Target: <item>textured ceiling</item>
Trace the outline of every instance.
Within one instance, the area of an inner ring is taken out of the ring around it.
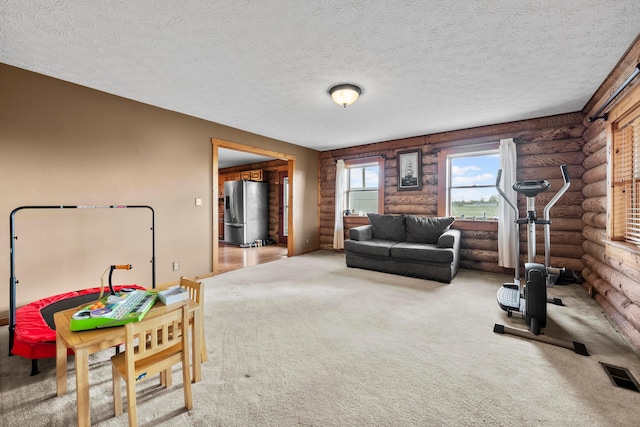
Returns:
[[[404,0],[318,0],[314,1],[202,0],[175,1],[139,0],[100,1],[0,0],[0,62],[30,70],[124,97],[321,151],[342,147],[581,110],[639,33],[640,0],[466,0],[462,1]],[[334,84],[354,83],[362,87],[362,98],[345,110],[332,102],[327,92]]]
[[[224,148],[218,148],[218,168],[222,169],[235,166],[251,164],[252,163],[258,163],[273,160],[273,158],[261,155]]]

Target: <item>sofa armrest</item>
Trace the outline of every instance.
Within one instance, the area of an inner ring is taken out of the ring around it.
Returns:
[[[370,240],[372,237],[372,228],[371,224],[364,225],[352,228],[349,231],[350,239],[360,241]]]
[[[446,231],[438,238],[437,247],[442,248],[454,248],[459,245],[460,238],[461,234],[460,230],[456,229],[450,229]]]

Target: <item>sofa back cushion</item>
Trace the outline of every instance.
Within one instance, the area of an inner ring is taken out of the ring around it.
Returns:
[[[433,217],[429,218],[412,215],[408,215],[405,220],[406,222],[406,241],[414,243],[426,243],[435,244],[442,233],[449,229],[450,225],[454,222],[455,218],[453,217]]]
[[[400,242],[405,241],[406,237],[405,222],[405,215],[385,215],[369,213],[368,215],[372,228],[372,238],[375,239],[396,241]]]

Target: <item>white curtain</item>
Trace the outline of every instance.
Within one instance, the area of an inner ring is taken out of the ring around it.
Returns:
[[[508,268],[515,268],[516,262],[516,257],[519,256],[519,237],[515,227],[516,214],[512,208],[501,197],[499,203],[498,240],[498,264],[503,267]],[[512,138],[500,140],[500,166],[502,170],[502,175],[500,183],[500,187],[508,197],[511,202],[517,207],[517,193],[511,188],[516,179],[516,172],[517,162],[516,147]]]
[[[343,160],[338,160],[336,166],[335,204],[335,219],[334,228],[333,249],[344,249],[344,233],[343,218],[344,204],[345,178],[345,165]]]

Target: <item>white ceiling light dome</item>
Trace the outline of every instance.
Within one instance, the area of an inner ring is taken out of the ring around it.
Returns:
[[[352,104],[358,99],[362,92],[360,87],[352,84],[340,84],[333,87],[328,91],[331,97],[336,104],[341,105],[345,108],[347,106]]]

